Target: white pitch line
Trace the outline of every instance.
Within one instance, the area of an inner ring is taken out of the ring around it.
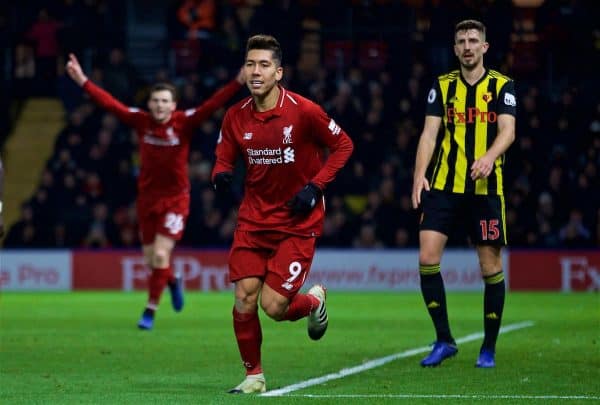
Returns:
[[[397,359],[409,357],[432,350],[430,346],[424,346],[417,348],[408,350],[365,362],[360,365],[348,368],[344,368],[337,372],[314,378],[260,394],[262,396],[281,396],[289,393],[295,391],[312,386],[317,385],[333,380],[342,378],[381,366]],[[516,330],[533,326],[535,322],[529,321],[522,322],[508,325],[501,328],[499,333],[505,333]],[[479,339],[483,337],[483,332],[478,332],[456,339],[456,344],[468,342]]]
[[[388,398],[411,399],[523,399],[544,400],[553,399],[576,400],[599,400],[600,396],[570,395],[571,396],[563,395],[496,395],[474,394],[442,394],[438,395],[434,394],[374,394],[341,394],[337,395],[333,394],[291,394],[286,397],[326,398]]]

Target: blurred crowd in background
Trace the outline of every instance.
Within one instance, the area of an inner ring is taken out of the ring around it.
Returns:
[[[424,120],[426,96],[436,75],[458,67],[452,51],[454,23],[466,18],[478,18],[487,25],[490,48],[484,64],[516,79],[518,101],[516,141],[507,153],[505,182],[509,244],[514,247],[569,248],[600,247],[600,108],[597,66],[600,47],[600,17],[593,1],[391,0],[270,1],[266,0],[171,0],[164,21],[168,36],[156,49],[167,49],[163,66],[150,76],[142,74],[126,52],[128,14],[135,1],[79,0],[24,3],[2,2],[0,24],[10,35],[1,36],[4,45],[3,66],[11,66],[3,80],[2,133],[9,133],[19,104],[30,96],[59,96],[65,108],[67,125],[56,137],[54,150],[31,198],[22,202],[20,219],[9,228],[4,247],[66,247],[115,248],[139,246],[134,202],[139,161],[135,135],[114,117],[91,103],[63,71],[69,51],[81,55],[90,78],[126,104],[145,108],[148,86],[155,81],[173,81],[180,89],[179,109],[197,105],[234,76],[243,62],[245,39],[254,33],[270,33],[281,41],[284,54],[284,86],[319,103],[353,138],[356,152],[326,192],[327,214],[320,247],[391,248],[418,246],[418,212],[411,208],[410,197],[415,151]],[[191,210],[182,245],[193,247],[222,247],[231,242],[241,190],[242,167],[237,174],[233,199],[217,199],[209,181],[223,110],[197,130],[190,156]],[[450,245],[465,243],[461,228],[450,238]],[[248,94],[244,88],[235,101]]]

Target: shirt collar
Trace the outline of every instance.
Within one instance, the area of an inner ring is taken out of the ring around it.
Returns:
[[[254,101],[251,104],[253,116],[257,119],[264,122],[272,118],[279,117],[283,114],[283,105],[284,99],[288,91],[279,84],[277,86],[280,91],[279,96],[277,102],[273,108],[269,110],[262,112],[257,111]]]

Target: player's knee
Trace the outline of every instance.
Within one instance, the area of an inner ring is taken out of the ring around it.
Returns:
[[[430,251],[420,251],[419,256],[419,263],[424,265],[428,265],[439,264],[441,260],[441,256],[438,254],[434,252]]]
[[[502,267],[500,262],[494,262],[492,261],[488,262],[484,262],[480,261],[480,265],[481,273],[483,277],[487,277],[498,273],[502,271]]]
[[[269,302],[261,302],[261,306],[266,315],[275,321],[279,321],[283,320],[285,314],[286,308],[275,301]]]
[[[480,255],[479,260],[480,269],[481,269],[482,276],[486,277],[497,273],[502,271],[502,260],[500,255]]]
[[[168,251],[165,249],[158,249],[153,253],[152,260],[153,266],[156,268],[164,268],[168,267],[169,263],[170,256]]]
[[[245,291],[236,291],[235,296],[235,305],[239,312],[249,312],[256,311],[257,308],[258,294],[249,293]]]

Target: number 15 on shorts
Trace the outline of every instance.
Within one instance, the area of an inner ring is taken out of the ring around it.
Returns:
[[[491,219],[487,221],[485,220],[480,220],[481,236],[483,241],[493,241],[497,240],[500,236],[499,221],[498,219]]]

